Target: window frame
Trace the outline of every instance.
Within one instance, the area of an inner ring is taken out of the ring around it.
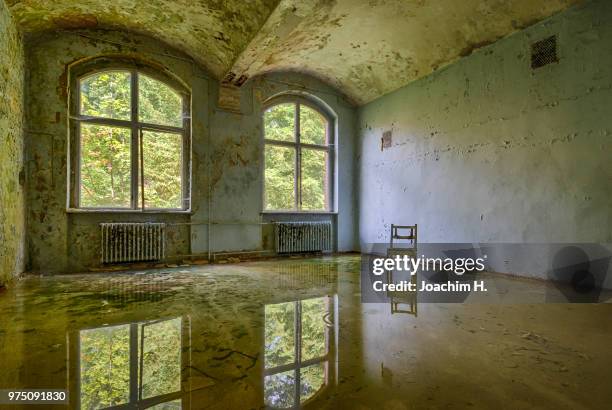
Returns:
[[[334,171],[335,157],[335,117],[316,103],[305,97],[296,95],[285,95],[271,99],[263,105],[261,118],[263,147],[262,154],[262,179],[263,183],[262,196],[262,213],[279,214],[329,214],[334,213],[335,206],[334,187],[335,175]],[[268,145],[287,148],[294,148],[295,152],[294,175],[294,207],[287,209],[266,208],[266,192],[265,173],[266,169],[265,158],[265,150]],[[301,165],[303,148],[327,153],[326,197],[326,209],[302,209],[302,174]],[[267,139],[265,132],[265,115],[269,109],[281,104],[291,104],[295,105],[294,114],[294,141],[286,141]],[[326,133],[327,141],[325,145],[306,143],[301,142],[300,135],[301,128],[300,119],[300,109],[302,105],[314,110],[326,121]]]
[[[80,65],[70,69],[69,101],[69,144],[67,212],[76,213],[82,212],[143,213],[191,213],[191,95],[187,87],[161,68],[151,67],[133,60],[115,60],[102,59],[102,61],[94,61]],[[85,207],[80,205],[81,183],[81,124],[90,124],[130,129],[130,154],[131,160],[130,207]],[[143,189],[139,189],[144,179],[140,171],[143,167],[140,153],[143,146],[143,131],[171,133],[180,135],[182,139],[182,163],[181,186],[182,206],[178,208],[147,208]],[[81,82],[89,77],[104,72],[125,72],[130,74],[130,120],[125,120],[85,115],[81,114]],[[139,75],[144,75],[165,84],[182,98],[182,127],[147,123],[139,121]]]

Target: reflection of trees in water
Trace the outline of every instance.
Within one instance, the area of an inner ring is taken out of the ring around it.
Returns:
[[[116,326],[80,331],[80,391],[81,407],[85,409],[95,409],[124,404],[130,402],[130,389],[137,389],[139,400],[181,391],[181,343],[182,321],[178,318],[157,322]],[[165,409],[180,408],[180,401],[175,401],[161,404],[154,408]],[[136,366],[138,370],[138,380],[130,380],[130,366]],[[136,351],[132,350],[135,344]]]
[[[294,370],[266,376],[265,381],[265,392],[266,404],[270,406],[281,408],[293,407],[295,396],[295,381]]]
[[[292,363],[295,359],[295,326],[294,322],[295,310],[295,302],[291,302],[265,306],[265,362],[267,368],[272,368],[285,364]]]
[[[94,409],[126,403],[129,399],[130,360],[129,337],[130,329],[128,325],[82,331],[80,343],[81,351],[80,359],[81,367],[81,407],[85,409]]]
[[[266,405],[280,408],[291,407],[304,402],[317,393],[327,382],[327,364],[329,348],[329,336],[324,317],[330,313],[328,297],[270,305],[265,307],[265,363],[266,375],[264,380]]]

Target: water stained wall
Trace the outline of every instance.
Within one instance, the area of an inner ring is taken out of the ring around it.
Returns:
[[[262,109],[264,101],[280,92],[307,92],[328,105],[337,115],[338,156],[336,208],[340,216],[326,215],[321,217],[337,221],[338,250],[352,250],[354,245],[353,149],[354,108],[336,91],[314,79],[294,74],[272,74],[251,80],[239,90],[241,105],[239,113],[222,110],[218,106],[219,83],[189,57],[155,39],[117,31],[81,30],[43,34],[31,37],[27,43],[28,81],[28,128],[26,147],[28,163],[28,243],[29,269],[37,273],[83,271],[100,265],[100,241],[99,222],[137,222],[146,221],[167,223],[167,255],[170,260],[179,262],[190,257],[206,258],[210,252],[263,250],[271,246],[265,234],[266,223],[274,216],[261,216],[263,180],[262,165]],[[191,90],[192,134],[192,208],[189,214],[147,213],[71,213],[66,211],[68,119],[67,68],[76,62],[101,55],[126,56],[156,65],[173,74]]]
[[[219,79],[225,74],[233,61],[257,31],[277,4],[279,0],[259,0],[248,2],[227,0],[202,2],[163,0],[151,2],[143,1],[115,2],[92,0],[57,0],[53,1],[39,0],[9,0],[8,4],[18,25],[27,33],[44,31],[95,28],[109,28],[132,31],[157,38],[191,55]]]
[[[564,12],[512,36],[480,50],[450,66],[361,108],[359,121],[360,143],[358,159],[360,200],[360,242],[364,248],[369,243],[388,241],[389,224],[419,224],[419,242],[502,242],[612,242],[612,118],[609,113],[612,102],[612,27],[608,24],[612,14],[612,3],[604,1],[592,1]],[[532,70],[530,55],[532,43],[553,35],[557,36],[558,62]],[[391,147],[381,147],[385,131],[391,131]],[[543,274],[524,264],[516,273]],[[508,272],[503,256],[496,270]]]
[[[0,2],[0,71],[0,123],[0,267],[0,286],[24,270],[24,240],[25,230],[24,207],[23,138],[24,94],[24,55],[22,39],[4,2]]]

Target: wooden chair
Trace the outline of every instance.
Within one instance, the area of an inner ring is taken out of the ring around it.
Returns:
[[[417,224],[413,225],[405,226],[391,224],[390,248],[394,248],[394,240],[410,240],[409,244],[415,249],[417,248],[418,226]],[[402,234],[401,235],[402,231],[407,231],[406,234]]]
[[[418,228],[417,224],[407,226],[391,224],[390,241],[387,251],[387,257],[394,257],[397,255],[407,255],[412,258],[417,258]],[[387,295],[389,299],[391,307],[391,313],[406,313],[417,316],[417,298],[416,292],[394,292],[388,291]],[[387,283],[393,283],[393,271],[387,271]],[[417,275],[411,275],[410,281],[416,286],[417,282]],[[408,307],[407,309],[401,309],[399,305],[404,305]],[[406,245],[408,246],[397,247],[401,245]],[[407,242],[398,242],[400,241],[409,241]]]

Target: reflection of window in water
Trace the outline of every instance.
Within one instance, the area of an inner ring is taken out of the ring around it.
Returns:
[[[119,406],[132,408],[181,409],[181,372],[182,318],[167,320],[138,323],[84,330],[80,331],[79,339],[80,383],[80,403],[82,409],[98,409]]]
[[[265,306],[265,402],[267,406],[278,408],[290,408],[297,407],[313,397],[328,384],[330,332],[331,299],[326,297],[269,305]]]

